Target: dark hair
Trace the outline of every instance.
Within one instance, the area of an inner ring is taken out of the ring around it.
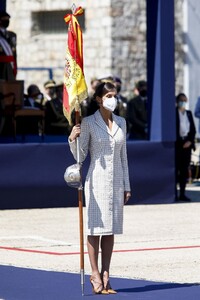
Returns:
[[[147,87],[147,82],[145,80],[141,80],[136,83],[136,88],[139,90],[145,87]]]
[[[37,85],[33,84],[29,85],[29,87],[27,88],[27,92],[29,96],[34,96],[38,94],[39,93],[40,93],[39,87]]]
[[[181,97],[185,97],[187,96],[183,93],[179,93],[176,97],[176,103],[178,103]]]
[[[112,83],[108,82],[104,82],[100,83],[99,85],[97,85],[95,93],[94,93],[93,97],[95,100],[97,96],[102,97],[107,93],[111,91],[116,90],[116,88]]]

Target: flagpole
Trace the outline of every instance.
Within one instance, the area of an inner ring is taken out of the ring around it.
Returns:
[[[80,245],[80,266],[81,284],[82,296],[84,296],[84,285],[85,281],[84,272],[84,241],[83,222],[83,190],[82,183],[81,185],[78,189],[78,194],[79,212],[79,227]],[[80,154],[79,137],[76,138],[77,152],[77,162],[80,166],[80,171],[82,174],[81,169],[80,158]],[[76,125],[80,123],[80,113],[79,111],[75,111],[75,121]]]
[[[79,188],[78,189],[78,193],[79,213],[79,230],[80,250],[80,270],[81,282],[81,286],[82,296],[84,296],[84,286],[85,282],[84,269],[84,241],[83,222],[83,195],[82,176],[80,158],[80,151],[79,138],[78,136],[76,140],[77,148],[77,162],[80,166],[81,180],[81,184]],[[80,123],[80,105],[79,103],[79,107],[76,111],[75,109],[75,121],[76,125]],[[76,7],[75,3],[73,3],[72,8],[71,7],[73,15],[75,13]],[[78,85],[77,87],[77,101],[78,99]],[[76,48],[77,50],[76,44],[75,45],[75,50]],[[75,51],[75,57],[76,55],[76,50]],[[76,40],[73,42],[76,43]]]

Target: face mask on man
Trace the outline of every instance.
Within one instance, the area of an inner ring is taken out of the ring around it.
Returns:
[[[141,97],[146,97],[147,95],[147,91],[145,90],[141,90],[139,93]]]
[[[54,97],[55,95],[55,88],[49,88],[49,92],[48,93],[50,97]]]
[[[39,94],[38,94],[36,99],[40,101],[43,100],[43,94],[41,93]]]
[[[103,103],[104,104],[102,104],[104,108],[112,112],[114,111],[117,105],[117,99],[115,97],[107,98],[108,97],[104,98]]]
[[[9,20],[1,20],[0,22],[0,26],[6,29],[9,25]]]
[[[184,108],[185,110],[186,106],[186,102],[184,101],[179,101],[178,104],[179,109],[180,108]]]

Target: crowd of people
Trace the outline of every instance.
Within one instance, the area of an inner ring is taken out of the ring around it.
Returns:
[[[125,118],[127,126],[127,139],[138,139],[142,140],[148,138],[147,113],[147,85],[146,81],[139,81],[134,90],[133,98],[129,99],[122,95],[121,92],[122,80],[118,77],[113,76],[97,78],[93,78],[91,81],[91,85],[89,89],[88,98],[81,102],[81,117],[83,118],[92,114],[100,108],[94,98],[94,94],[97,86],[103,82],[111,82],[116,88],[117,92],[116,96],[117,102],[117,106],[114,112],[117,115]],[[64,134],[69,135],[71,127],[63,113],[63,82],[57,82],[54,80],[47,80],[43,85],[41,90],[38,85],[34,84],[29,85],[26,92],[24,95],[23,108],[43,110],[45,114],[45,134],[55,135]],[[36,134],[40,132],[40,125],[36,117],[34,118],[23,118],[23,120],[19,117],[17,121],[21,125],[17,126],[20,134],[20,126],[26,128],[26,132],[31,134],[34,133]],[[73,114],[72,112],[72,124],[73,122]]]
[[[70,127],[68,122],[63,113],[62,95],[63,93],[63,83],[61,82],[56,83],[54,80],[49,80],[44,83],[43,87],[43,91],[41,91],[37,84],[33,84],[29,85],[27,89],[27,93],[24,95],[24,99],[23,108],[42,110],[44,111],[44,122],[45,126],[44,131],[45,134],[56,134],[54,135],[61,134],[59,135],[65,134],[69,134]],[[29,133],[36,133],[34,134],[40,133],[40,119],[36,117],[28,117],[25,121],[23,117],[23,126],[28,128]],[[34,130],[30,130],[34,127]]]

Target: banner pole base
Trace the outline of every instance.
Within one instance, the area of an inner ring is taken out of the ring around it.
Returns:
[[[85,283],[84,276],[84,269],[82,269],[80,270],[81,278],[81,284],[82,292],[82,296],[84,296],[84,281]]]

